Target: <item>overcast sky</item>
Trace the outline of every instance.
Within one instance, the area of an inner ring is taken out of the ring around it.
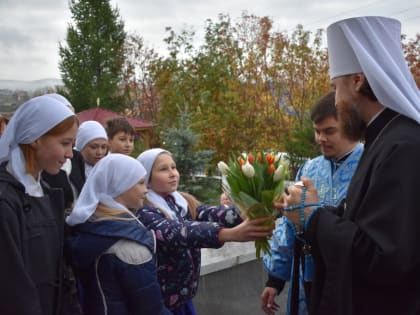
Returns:
[[[177,32],[186,26],[194,28],[198,34],[203,33],[205,19],[216,21],[219,13],[229,14],[234,23],[244,10],[259,17],[268,16],[274,21],[274,29],[280,31],[292,31],[297,24],[302,24],[305,30],[313,31],[319,28],[325,28],[334,21],[353,16],[366,15],[383,15],[399,19],[402,23],[402,32],[412,38],[420,31],[420,4],[418,0],[354,0],[350,1],[334,0],[209,0],[205,1],[193,0],[111,0],[111,4],[118,7],[127,32],[135,32],[143,37],[147,45],[163,52],[165,48],[163,40],[166,36],[165,27],[170,26]],[[0,79],[19,80],[33,80],[51,78],[60,78],[58,67],[58,43],[65,40],[67,26],[71,19],[67,0],[0,0]]]

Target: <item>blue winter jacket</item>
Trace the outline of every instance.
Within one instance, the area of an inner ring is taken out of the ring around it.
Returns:
[[[83,223],[72,228],[72,232],[65,245],[65,253],[73,267],[80,283],[82,304],[85,315],[132,315],[167,315],[172,314],[165,308],[157,278],[155,258],[155,242],[153,234],[136,221],[106,220],[102,221]]]

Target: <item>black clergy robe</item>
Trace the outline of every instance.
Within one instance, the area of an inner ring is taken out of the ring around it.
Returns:
[[[420,314],[420,145],[420,125],[408,118],[386,109],[367,128],[365,150],[350,184],[346,200],[341,209],[322,209],[315,214],[309,224],[305,237],[312,246],[315,263],[315,275],[312,287],[310,314],[323,315],[376,315],[399,314],[403,315]]]

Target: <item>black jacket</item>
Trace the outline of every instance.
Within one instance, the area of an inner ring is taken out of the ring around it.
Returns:
[[[64,215],[63,195],[61,190],[44,188],[44,197],[32,197],[24,193],[24,187],[13,176],[8,173],[4,163],[0,168],[0,251],[1,255],[0,264],[0,314],[39,315],[46,315],[59,314],[62,276],[62,263]]]
[[[66,209],[71,209],[74,201],[74,196],[73,191],[71,185],[71,183],[79,195],[86,179],[85,174],[84,160],[80,152],[76,150],[73,150],[73,158],[71,158],[72,168],[69,178],[64,170],[60,170],[58,174],[52,175],[42,171],[42,179],[47,182],[50,187],[57,188],[61,188],[64,193],[64,201]]]

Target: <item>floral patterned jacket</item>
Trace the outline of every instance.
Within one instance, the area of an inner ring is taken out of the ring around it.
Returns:
[[[193,298],[197,291],[200,272],[201,256],[201,248],[220,248],[223,244],[218,239],[219,230],[224,227],[232,227],[240,224],[242,220],[235,208],[226,208],[223,206],[216,206],[200,205],[196,210],[197,216],[194,222],[189,211],[183,218],[179,210],[177,213],[177,220],[168,219],[159,209],[145,205],[142,209],[138,210],[137,216],[147,228],[155,231],[157,244],[158,279],[160,284],[165,305],[172,311],[178,308]]]

